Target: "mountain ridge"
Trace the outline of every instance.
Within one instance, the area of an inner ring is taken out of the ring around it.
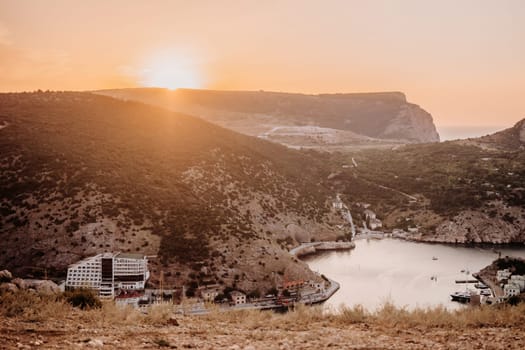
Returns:
[[[378,140],[410,143],[439,141],[439,135],[433,123],[432,116],[415,104],[408,103],[404,94],[400,92],[350,93],[318,94],[318,95],[260,91],[232,91],[183,89],[171,90],[156,88],[137,88],[133,89],[102,90],[97,93],[127,100],[136,100],[192,115],[198,116],[216,124],[253,136],[264,134],[277,127],[314,126],[342,131],[349,131]],[[311,137],[311,133],[304,136]]]

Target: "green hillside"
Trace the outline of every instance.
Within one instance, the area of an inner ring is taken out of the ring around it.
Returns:
[[[332,180],[350,202],[362,202],[371,204],[373,208],[383,220],[387,229],[415,227],[419,227],[423,234],[422,240],[434,240],[439,225],[449,222],[456,222],[472,234],[464,240],[476,242],[479,231],[492,231],[483,234],[481,240],[487,242],[498,241],[498,236],[505,237],[504,241],[517,242],[525,242],[525,154],[523,143],[518,137],[522,122],[513,127],[495,135],[476,139],[420,145],[409,145],[390,150],[371,150],[346,154],[335,155],[334,160],[336,165],[352,164],[352,157],[358,166],[342,168]],[[455,241],[454,237],[447,237],[445,241]],[[459,238],[462,233],[456,232]]]

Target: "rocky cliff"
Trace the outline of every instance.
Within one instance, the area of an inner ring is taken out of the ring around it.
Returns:
[[[405,142],[439,142],[439,136],[433,123],[431,115],[418,106],[407,102],[405,95],[399,92],[332,94],[313,95],[257,91],[221,91],[181,89],[173,91],[162,89],[122,89],[120,90],[107,90],[96,92],[109,96],[140,101],[169,108],[169,109],[198,116],[220,125],[255,137],[270,132],[275,128],[286,126],[314,126],[336,130],[349,131],[365,137],[382,140],[395,140]],[[312,137],[306,132],[305,137]]]

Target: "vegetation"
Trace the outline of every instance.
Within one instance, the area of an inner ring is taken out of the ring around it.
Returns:
[[[174,264],[190,266],[198,263],[203,267],[221,264],[225,255],[216,247],[251,243],[257,238],[272,239],[265,232],[279,220],[278,215],[289,215],[300,218],[305,222],[321,222],[329,210],[327,201],[332,191],[319,180],[328,176],[321,157],[315,153],[302,153],[285,147],[231,132],[200,120],[138,103],[126,102],[87,93],[59,92],[37,92],[14,94],[0,94],[0,119],[9,125],[1,130],[0,152],[0,238],[4,243],[0,249],[0,264],[20,275],[25,273],[24,266],[34,266],[35,257],[61,264],[52,266],[62,273],[67,265],[80,258],[105,250],[158,253],[163,266]],[[156,235],[160,241],[157,251],[145,234]],[[250,211],[252,201],[261,207],[258,211]],[[210,279],[219,280],[210,267]]]
[[[0,326],[4,330],[0,335],[4,347],[9,348],[39,339],[44,341],[47,347],[59,347],[103,343],[104,347],[135,348],[147,346],[181,348],[224,348],[247,343],[263,348],[270,348],[285,342],[292,347],[301,348],[346,347],[352,342],[357,346],[370,348],[385,347],[404,348],[409,344],[417,348],[435,348],[439,344],[446,344],[444,348],[468,348],[497,347],[520,348],[524,341],[525,303],[513,307],[506,305],[479,307],[467,307],[454,311],[441,308],[407,310],[387,304],[375,311],[369,311],[359,306],[328,310],[322,307],[297,307],[292,311],[282,314],[265,311],[244,310],[229,312],[214,310],[209,315],[185,316],[173,313],[172,305],[156,305],[145,313],[129,307],[118,307],[111,303],[103,303],[102,308],[81,310],[73,307],[63,299],[39,296],[34,293],[8,293],[0,294]]]
[[[501,270],[504,269],[508,269],[514,274],[521,275],[525,275],[525,261],[524,259],[509,257],[504,257],[506,258],[501,258],[497,259],[494,263],[497,267],[497,269]]]
[[[100,308],[102,304],[98,297],[93,290],[89,289],[75,289],[70,291],[66,291],[63,296],[68,303],[75,307],[82,309]]]
[[[198,316],[206,321],[237,322],[248,322],[266,325],[271,322],[272,326],[279,327],[283,326],[296,328],[307,327],[309,322],[320,321],[341,324],[364,324],[394,327],[437,327],[446,328],[469,327],[502,327],[518,324],[525,325],[525,304],[514,306],[503,304],[461,308],[457,310],[448,310],[443,307],[407,309],[397,307],[387,302],[375,311],[367,310],[359,305],[352,307],[342,307],[336,310],[330,310],[321,306],[307,306],[299,305],[293,310],[284,314],[280,314],[266,311],[244,310],[225,312],[214,310],[206,316]],[[20,317],[24,319],[34,319],[37,314],[39,320],[62,318],[70,314],[73,306],[68,301],[67,294],[63,296],[41,295],[24,291],[20,291],[16,293],[6,292],[0,293],[0,316],[5,317]],[[93,321],[116,322],[120,324],[142,323],[147,324],[168,324],[173,315],[172,305],[155,305],[145,314],[136,309],[125,307],[118,307],[111,303],[103,303],[99,308],[82,308],[82,312],[76,315],[87,316]]]
[[[255,244],[293,244],[295,238],[272,232],[287,219],[301,226],[319,223],[331,225],[329,199],[341,192],[359,226],[366,220],[361,203],[370,203],[379,216],[397,215],[401,220],[395,224],[403,229],[417,223],[407,214],[418,210],[432,211],[444,219],[466,209],[484,209],[488,215],[499,215],[485,205],[494,199],[514,206],[525,207],[525,154],[519,149],[491,150],[450,142],[440,144],[414,145],[386,151],[371,150],[347,154],[323,154],[312,151],[297,151],[229,131],[195,118],[144,105],[86,93],[60,92],[38,92],[0,95],[0,121],[7,124],[0,132],[0,237],[0,264],[20,275],[35,273],[34,261],[54,261],[48,272],[63,273],[68,263],[104,250],[116,250],[159,254],[158,268],[170,271],[169,265],[186,267],[166,276],[167,280],[188,279],[198,284],[208,280],[232,282],[245,271],[237,271],[247,247]],[[262,253],[258,266],[270,269],[269,256]],[[501,219],[513,224],[522,219],[506,213]],[[358,167],[342,168],[341,164],[352,164],[351,157],[356,160]]]
[[[420,223],[408,222],[413,219],[409,214],[417,211],[428,211],[436,214],[443,218],[451,218],[465,210],[475,210],[482,211],[493,218],[498,213],[491,208],[492,202],[499,201],[507,205],[521,208],[525,207],[525,189],[523,185],[525,178],[525,153],[522,148],[483,148],[459,142],[446,142],[433,144],[409,145],[393,150],[369,150],[345,154],[335,154],[332,159],[334,165],[351,164],[352,157],[359,166],[339,170],[336,176],[332,177],[332,185],[338,187],[347,202],[358,202],[371,204],[374,211],[384,216],[394,215],[398,217],[398,227],[405,229]],[[506,212],[501,218],[510,223],[518,223],[519,219]],[[352,213],[359,213],[362,209],[353,206]],[[365,218],[356,215],[358,224]]]

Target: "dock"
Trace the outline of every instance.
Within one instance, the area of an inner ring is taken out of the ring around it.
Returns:
[[[478,283],[479,281],[475,279],[470,279],[472,280],[455,280],[455,283],[460,284],[461,284]]]

